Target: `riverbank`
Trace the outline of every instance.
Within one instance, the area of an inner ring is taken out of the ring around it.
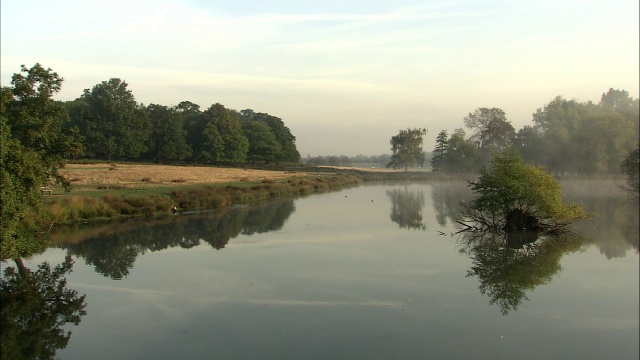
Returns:
[[[24,226],[45,230],[53,225],[111,219],[156,216],[175,212],[208,210],[221,208],[236,204],[248,204],[271,199],[308,194],[359,185],[365,180],[362,176],[337,171],[327,172],[315,172],[302,168],[295,170],[222,167],[149,165],[141,164],[69,164],[61,172],[74,185],[70,194],[57,187],[50,187],[53,195],[43,194],[44,204],[41,215],[30,217]]]

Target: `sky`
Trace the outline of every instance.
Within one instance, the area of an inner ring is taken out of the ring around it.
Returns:
[[[300,155],[375,155],[391,153],[389,139],[405,128],[427,128],[423,149],[432,151],[438,132],[464,127],[464,117],[481,107],[501,107],[516,130],[532,123],[532,114],[559,95],[567,99],[596,102],[610,88],[627,90],[632,97],[639,98],[639,6],[637,0],[555,0],[499,1],[461,0],[443,1],[369,0],[365,1],[247,0],[225,1],[189,0],[2,0],[0,12],[0,80],[3,86],[10,86],[12,74],[19,72],[21,63],[31,68],[36,62],[55,71],[65,79],[57,100],[73,100],[92,87],[113,77],[124,80],[139,103],[172,106],[186,100],[200,105],[203,110],[218,102],[234,110],[250,109],[280,117],[293,133]]]

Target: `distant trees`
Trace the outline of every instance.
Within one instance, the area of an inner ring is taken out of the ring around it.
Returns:
[[[532,115],[533,125],[527,125],[516,132],[503,111],[496,108],[480,108],[464,118],[465,126],[473,132],[468,138],[462,129],[458,129],[449,138],[445,147],[440,136],[436,140],[438,151],[433,171],[461,172],[476,171],[490,159],[493,153],[507,147],[516,148],[526,162],[545,166],[549,170],[555,173],[577,173],[581,174],[618,173],[621,160],[638,144],[639,118],[639,100],[631,98],[627,91],[610,89],[602,97],[598,104],[573,100],[566,100],[560,96],[556,97]]]
[[[350,157],[345,155],[336,156],[336,155],[324,155],[312,156],[308,155],[302,160],[305,164],[317,166],[329,165],[334,166],[377,166],[385,166],[391,159],[391,155],[389,154],[374,155],[368,156],[360,154],[355,156]]]
[[[410,129],[400,130],[398,135],[392,137],[390,141],[392,153],[391,160],[387,165],[387,167],[398,168],[404,168],[406,172],[409,166],[422,166],[424,162],[424,154],[422,148],[423,138],[426,134],[426,129],[418,128]]]
[[[236,111],[216,102],[203,112],[198,105],[189,101],[183,101],[172,107],[156,104],[146,106],[137,103],[126,82],[113,78],[84,91],[82,96],[65,104],[71,119],[68,128],[77,127],[84,138],[85,157],[110,161],[117,159],[128,160],[151,160],[157,163],[184,161],[195,163],[234,163],[259,160],[266,162],[297,162],[301,159],[295,143],[295,138],[280,118],[264,113],[256,113],[251,110]]]

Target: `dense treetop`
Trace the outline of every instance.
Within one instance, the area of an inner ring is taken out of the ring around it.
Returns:
[[[182,101],[176,106],[153,104],[146,106],[137,102],[127,83],[119,78],[112,78],[84,91],[80,97],[65,104],[71,120],[67,127],[77,129],[84,139],[85,157],[91,159],[152,161],[158,163],[180,162],[203,163],[235,163],[260,160],[266,163],[283,161],[288,162],[298,162],[300,158],[295,142],[295,137],[280,118],[264,113],[257,113],[249,109],[239,112],[216,102],[203,111],[200,106],[189,101]]]

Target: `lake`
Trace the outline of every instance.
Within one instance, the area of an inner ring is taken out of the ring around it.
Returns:
[[[568,199],[583,203],[593,216],[573,226],[575,234],[558,239],[542,237],[531,244],[502,239],[477,242],[455,233],[458,229],[455,222],[458,201],[472,198],[465,182],[374,184],[308,196],[210,212],[78,227],[52,234],[57,245],[23,263],[32,270],[45,261],[56,266],[69,254],[75,262],[66,287],[86,296],[86,312],[79,325],[63,325],[73,332],[66,347],[55,352],[60,359],[543,359],[637,359],[639,355],[639,310],[638,207],[616,185],[598,180],[586,180],[576,184],[564,183]],[[13,262],[3,262],[1,267],[15,266]]]

